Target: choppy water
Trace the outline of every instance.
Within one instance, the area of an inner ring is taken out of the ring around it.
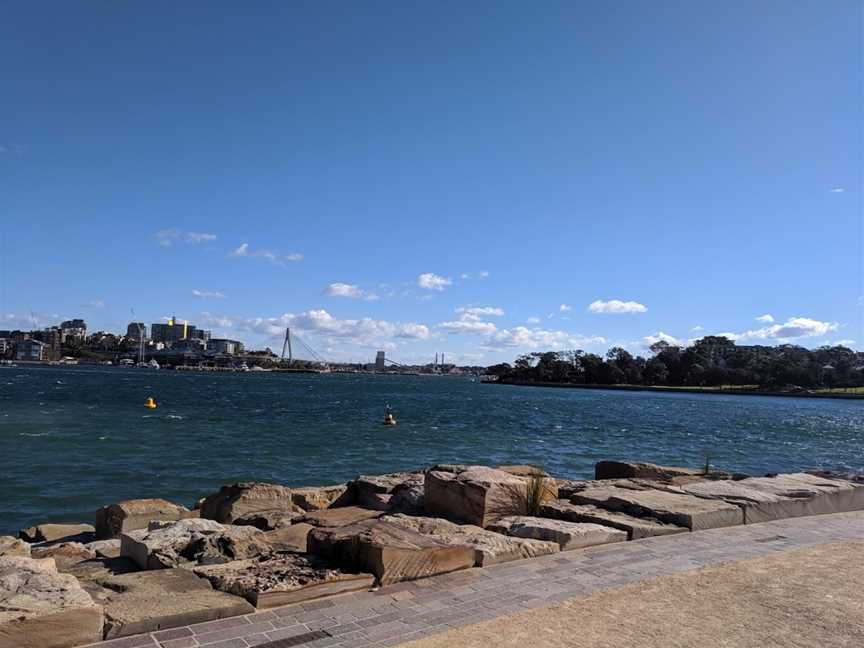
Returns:
[[[98,506],[125,498],[162,497],[188,504],[224,483],[239,480],[276,481],[296,486],[341,482],[362,473],[380,473],[444,462],[496,464],[532,462],[559,476],[588,477],[597,459],[632,458],[676,464],[701,465],[708,451],[714,464],[729,470],[758,473],[809,468],[864,469],[864,403],[857,401],[529,388],[486,385],[463,378],[359,375],[209,374],[136,369],[68,367],[0,368],[0,533],[41,521],[88,521]],[[393,429],[380,424],[385,401],[393,406],[400,424]],[[151,394],[161,403],[157,410],[145,410],[142,402]]]

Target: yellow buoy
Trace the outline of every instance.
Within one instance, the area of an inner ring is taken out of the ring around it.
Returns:
[[[157,405],[153,397],[148,397],[146,400],[144,405],[146,408],[153,409],[157,408]]]

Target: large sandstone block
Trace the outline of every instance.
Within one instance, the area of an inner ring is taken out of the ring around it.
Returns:
[[[382,515],[382,511],[354,506],[336,508],[318,511],[311,511],[300,517],[297,521],[309,524],[318,527],[336,527],[347,526],[361,522],[366,520],[378,518]]]
[[[551,554],[559,552],[559,546],[556,542],[510,537],[472,525],[460,525],[438,518],[423,517],[398,514],[382,518],[382,520],[408,528],[433,538],[447,545],[468,545],[474,548],[474,566],[481,567],[516,560]]]
[[[19,534],[20,538],[31,543],[65,541],[77,541],[86,542],[93,539],[91,536],[94,531],[94,527],[88,524],[42,524],[37,526],[21,530]]]
[[[688,532],[687,528],[673,524],[669,524],[653,518],[641,518],[617,511],[612,511],[591,505],[582,505],[574,504],[567,500],[560,499],[547,502],[541,506],[540,513],[542,517],[564,520],[572,522],[579,522],[599,524],[621,530],[626,532],[630,540]]]
[[[263,535],[263,539],[272,550],[276,552],[289,552],[306,553],[308,550],[308,534],[315,527],[306,523],[298,523],[290,526],[265,532]]]
[[[696,476],[704,473],[698,470],[680,467],[666,466],[643,462],[625,461],[600,461],[595,464],[595,480],[636,478],[666,480],[676,477]]]
[[[485,527],[502,517],[527,513],[527,480],[499,470],[481,466],[471,466],[457,472],[447,472],[432,470],[426,474],[425,485],[425,509],[428,514],[447,518],[455,522],[475,525]]]
[[[96,512],[96,535],[98,539],[106,539],[117,538],[122,533],[146,528],[152,520],[175,521],[193,516],[193,513],[186,508],[163,499],[154,498],[152,499],[138,499],[121,501],[101,508]]]
[[[24,557],[0,557],[0,648],[68,648],[93,643],[102,639],[103,611],[81,587],[76,578],[70,575],[57,573],[53,559],[35,559]]]
[[[341,484],[332,486],[312,487],[293,489],[291,492],[292,502],[301,509],[305,511],[321,510],[333,507],[346,506],[354,503],[352,494],[348,492],[348,484]]]
[[[370,520],[346,527],[313,529],[309,535],[309,548],[311,552],[358,571],[371,572],[384,585],[406,580],[411,580],[471,567],[474,563],[474,548],[468,545],[449,545],[410,529],[388,522]]]
[[[395,506],[398,512],[408,512],[412,510],[422,510],[422,506],[418,507],[423,491],[425,478],[423,472],[404,472],[373,476],[362,475],[348,484],[353,503],[359,506],[384,511],[393,510]]]
[[[20,539],[10,536],[0,536],[0,557],[8,556],[31,557],[31,549],[30,544]]]
[[[208,581],[185,569],[167,569],[102,577],[96,580],[100,588],[93,598],[103,606],[105,614],[105,638],[110,639],[178,627],[250,613],[255,610],[245,599],[213,589]]]
[[[251,526],[240,526],[224,525],[211,520],[194,518],[172,522],[152,522],[147,529],[121,534],[121,555],[130,558],[143,569],[159,569],[198,564],[217,563],[255,557],[272,551],[263,532]]]
[[[201,506],[200,514],[202,518],[214,520],[221,523],[230,524],[237,518],[252,512],[265,511],[284,510],[290,512],[302,513],[302,509],[293,504],[290,489],[282,485],[265,483],[238,483],[224,486],[216,493],[205,498]]]
[[[622,542],[627,540],[627,532],[593,523],[581,523],[545,518],[526,516],[514,516],[501,519],[491,526],[491,530],[511,536],[556,542],[563,551],[616,542]]]
[[[743,514],[740,508],[722,501],[696,497],[690,494],[652,488],[634,483],[632,487],[614,486],[603,486],[585,489],[574,494],[571,501],[576,504],[589,504],[615,511],[622,511],[635,516],[655,518],[667,523],[683,526],[693,531],[732,526],[743,523]]]
[[[758,478],[752,477],[737,481],[717,481],[705,480],[682,485],[682,490],[696,496],[717,499],[738,506],[742,509],[745,523],[756,523],[785,518],[860,510],[864,509],[864,484],[836,479],[827,479],[806,473],[796,473]]]
[[[370,574],[345,572],[329,567],[326,562],[316,557],[291,554],[281,554],[262,560],[246,560],[195,568],[195,573],[207,579],[216,589],[244,598],[260,609],[290,604],[347,592],[366,590],[373,586],[375,578]]]

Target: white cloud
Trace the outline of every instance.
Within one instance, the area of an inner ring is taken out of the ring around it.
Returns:
[[[373,292],[365,291],[356,285],[336,282],[328,285],[324,292],[328,296],[371,301],[379,299],[378,295]]]
[[[216,235],[211,233],[191,232],[186,233],[186,240],[191,243],[197,243],[208,242],[213,241],[217,239]]]
[[[829,193],[843,193],[845,192],[845,188],[841,187],[836,187],[829,190]]]
[[[654,344],[661,341],[665,342],[673,346],[686,346],[686,342],[678,339],[673,336],[660,331],[654,335],[645,336],[643,339],[648,347]]]
[[[788,342],[803,338],[820,337],[839,328],[839,323],[822,321],[801,317],[794,317],[781,324],[775,324],[758,329],[746,331],[742,333],[722,333],[718,334],[739,342],[747,342],[757,340],[776,340],[782,342]]]
[[[505,329],[498,331],[489,337],[484,343],[484,348],[500,350],[506,348],[538,349],[561,350],[567,348],[582,348],[588,346],[601,345],[606,344],[607,340],[601,336],[589,337],[574,335],[567,332],[537,329],[532,329],[522,326],[518,326],[511,329]]]
[[[100,299],[91,300],[81,306],[87,308],[105,308],[105,302]]]
[[[163,247],[170,247],[180,236],[180,231],[172,228],[173,229],[166,229],[160,230],[155,233],[155,237],[157,240],[159,245]]]
[[[417,285],[422,288],[429,290],[443,291],[447,287],[452,285],[452,280],[448,278],[431,273],[423,273],[417,277]]]
[[[242,243],[241,245],[232,252],[231,252],[229,256],[237,258],[238,257],[244,257],[249,256],[249,247],[248,243]]]
[[[562,312],[568,312],[572,310],[572,307],[569,305],[561,303],[559,307],[559,311]]]
[[[459,319],[461,320],[438,323],[437,327],[452,333],[477,333],[486,335],[494,333],[497,329],[496,325],[491,322],[486,322],[467,319]]]
[[[526,321],[527,324],[535,325],[540,323],[540,318],[535,316],[531,316],[533,317],[529,317]]]
[[[378,345],[393,339],[425,340],[431,337],[430,329],[425,325],[413,322],[402,323],[368,318],[339,320],[323,309],[305,311],[298,314],[287,313],[277,317],[244,318],[213,315],[209,313],[202,313],[203,323],[237,331],[251,333],[276,341],[283,337],[287,326],[294,331],[322,336],[325,340],[331,338],[365,346]]]
[[[287,267],[285,262],[295,262],[300,261],[304,258],[302,254],[294,252],[283,256],[266,249],[255,250],[251,250],[248,243],[244,243],[227,255],[232,258],[241,258],[245,257],[256,258],[262,258],[272,263],[281,267]]]
[[[478,278],[482,280],[489,278],[490,274],[490,272],[486,271],[482,271],[478,273]]]
[[[775,322],[775,320],[773,316],[769,314],[765,314],[755,318],[755,320],[764,323],[770,324]]]
[[[855,344],[855,340],[851,339],[841,339],[843,340],[838,340],[830,344],[833,346],[842,346],[853,347]]]
[[[691,330],[693,332],[698,332],[703,330],[703,327],[700,325],[696,325],[698,326],[694,326]]]
[[[461,315],[460,319],[467,320],[478,320],[482,317],[495,316],[503,316],[504,312],[502,308],[496,307],[459,307],[455,312]]]
[[[639,302],[633,301],[625,301],[615,299],[607,301],[601,300],[596,300],[589,305],[588,310],[593,313],[615,314],[634,313],[643,313],[647,311],[647,307]]]
[[[209,291],[205,290],[193,289],[192,291],[192,295],[199,298],[210,299],[225,299],[226,295],[220,292],[216,291]]]

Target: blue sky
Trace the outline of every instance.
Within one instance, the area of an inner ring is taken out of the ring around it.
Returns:
[[[132,312],[149,323],[173,315],[257,346],[269,345],[287,323],[328,358],[370,360],[379,347],[399,361],[431,360],[436,350],[464,363],[509,360],[524,351],[569,348],[600,350],[619,344],[638,352],[658,336],[685,341],[709,333],[733,333],[744,343],[846,344],[864,349],[864,247],[862,243],[862,4],[837,0],[830,2],[465,2],[5,3],[0,8],[0,327],[28,326],[32,310],[42,326],[81,315],[92,329],[125,329]]]

